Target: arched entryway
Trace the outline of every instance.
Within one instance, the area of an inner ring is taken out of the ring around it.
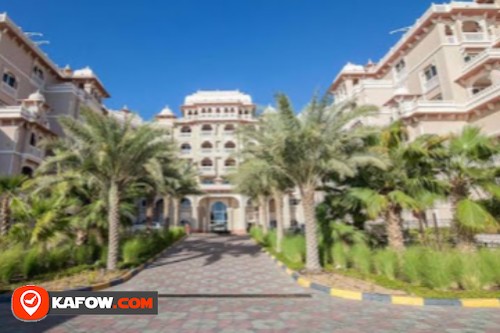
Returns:
[[[220,201],[216,201],[211,207],[210,216],[211,227],[211,231],[218,232],[224,232],[228,231],[228,218],[227,205]]]

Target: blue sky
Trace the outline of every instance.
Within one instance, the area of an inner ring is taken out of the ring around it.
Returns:
[[[274,94],[278,91],[288,93],[297,109],[305,105],[314,92],[324,92],[346,61],[365,63],[370,58],[377,62],[399,38],[401,34],[389,35],[391,30],[411,25],[431,4],[432,0],[382,0],[378,1],[356,0],[337,1],[329,0],[104,0],[69,1],[65,0],[1,0],[0,12],[7,11],[11,18],[26,31],[42,32],[51,43],[42,47],[59,66],[70,64],[73,69],[89,65],[98,75],[113,97],[104,102],[108,107],[119,108],[125,104],[148,120],[166,104],[178,113],[185,96],[200,89],[239,89],[252,95],[257,105],[272,103]]]

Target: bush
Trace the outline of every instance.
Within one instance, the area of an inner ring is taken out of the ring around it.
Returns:
[[[305,262],[306,250],[305,237],[302,235],[288,235],[284,237],[282,244],[282,251],[284,256],[290,261],[297,264]]]
[[[275,250],[277,249],[277,238],[276,231],[274,230],[270,230],[264,237],[264,243],[268,246]]]
[[[122,254],[123,262],[127,264],[137,264],[139,263],[143,253],[147,251],[146,245],[144,243],[143,239],[139,238],[132,238],[134,239],[127,240],[124,244],[122,250]]]
[[[94,255],[94,249],[92,246],[88,245],[83,245],[79,246],[76,246],[73,251],[74,251],[73,258],[76,265],[92,264],[93,263]]]
[[[253,226],[250,230],[250,235],[256,242],[260,244],[264,244],[265,238],[264,232],[263,232],[262,228],[261,228],[257,226]]]
[[[421,285],[421,277],[419,272],[421,271],[420,265],[422,260],[421,256],[422,254],[419,248],[413,247],[406,250],[403,255],[402,268],[402,278],[408,282],[417,285]]]
[[[487,283],[491,285],[500,285],[500,250],[481,249],[478,253],[479,259],[481,263],[481,271],[484,276]]]
[[[349,263],[350,267],[355,269],[364,274],[369,274],[371,271],[371,256],[372,254],[370,248],[366,245],[362,244],[358,244],[353,246],[348,253]]]
[[[45,257],[46,267],[51,271],[56,271],[65,267],[68,265],[72,255],[72,249],[68,246],[64,246],[62,247],[58,247],[53,249],[45,254],[46,258]]]
[[[454,283],[456,275],[452,273],[454,269],[452,266],[456,263],[454,259],[454,253],[451,251],[441,252],[423,248],[419,250],[423,253],[421,253],[421,263],[417,266],[422,283],[423,286],[433,289],[447,289]]]
[[[37,248],[33,248],[24,253],[24,257],[22,260],[21,268],[21,272],[25,278],[31,278],[39,274],[43,274],[46,269],[43,264],[42,258],[46,257]]]
[[[372,265],[373,263],[373,269],[376,274],[384,276],[394,281],[397,277],[399,272],[399,259],[397,253],[394,251],[389,249],[385,249],[374,252],[373,258]]]
[[[331,256],[333,260],[333,264],[334,268],[343,269],[347,268],[348,260],[347,256],[346,249],[343,244],[335,242],[331,249]]]
[[[7,283],[11,281],[13,277],[21,273],[20,260],[23,257],[24,253],[23,249],[21,245],[18,245],[11,248],[7,249],[0,254],[0,278],[2,282]]]

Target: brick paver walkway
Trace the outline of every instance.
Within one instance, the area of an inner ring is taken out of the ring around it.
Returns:
[[[312,298],[217,299],[213,298],[159,298],[159,316],[80,316],[76,317],[50,316],[39,323],[29,324],[19,322],[12,317],[8,304],[0,304],[0,332],[118,332],[122,333],[143,332],[338,332],[500,332],[500,309],[476,309],[445,307],[421,307],[399,306],[379,303],[342,300],[312,291]],[[243,293],[276,294],[311,292],[296,286],[288,276],[281,271],[247,239],[209,236],[195,236],[172,249],[168,256],[159,260],[152,266],[130,281],[113,289],[120,290],[157,290],[161,293],[176,294],[184,293],[193,294],[228,294],[241,289]],[[233,275],[245,280],[232,279]]]

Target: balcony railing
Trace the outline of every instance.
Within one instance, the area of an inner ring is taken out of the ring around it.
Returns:
[[[201,166],[200,169],[201,173],[204,174],[211,174],[215,172],[215,168],[212,166]]]
[[[482,32],[463,32],[462,34],[464,42],[485,42],[489,40],[488,35]]]
[[[185,155],[189,155],[191,153],[191,149],[183,149],[182,151],[181,149],[181,154]]]
[[[204,136],[213,136],[215,133],[213,130],[211,131],[201,131],[201,135]]]
[[[180,132],[179,136],[182,137],[191,137],[191,132]]]
[[[437,75],[432,78],[424,82],[423,86],[424,88],[424,92],[428,92],[433,89],[439,86],[440,82],[439,81],[439,75],[438,77]]]
[[[26,154],[28,154],[39,159],[42,159],[44,156],[44,154],[42,150],[38,148],[33,146],[29,146],[26,150]]]
[[[201,151],[202,154],[210,154],[215,150],[212,148],[202,148]]]

